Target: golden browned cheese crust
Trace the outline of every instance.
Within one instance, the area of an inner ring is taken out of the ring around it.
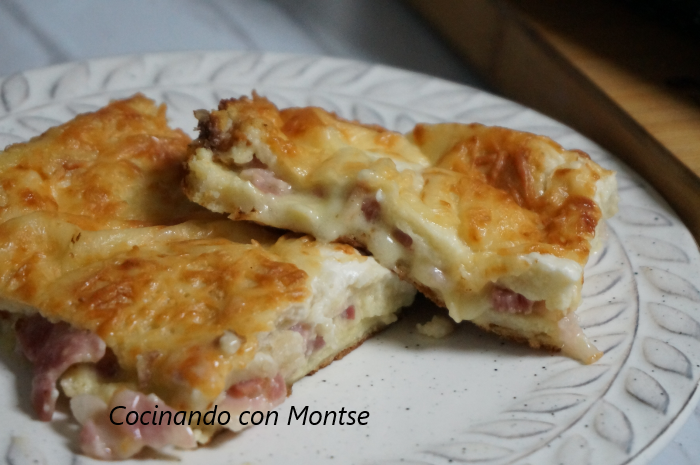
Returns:
[[[53,128],[27,142],[11,145],[0,153],[0,222],[34,211],[56,211],[83,216],[83,225],[92,229],[177,223],[198,215],[207,215],[202,209],[186,199],[179,188],[189,138],[182,131],[169,128],[166,119],[166,108],[141,95],[136,95],[128,99],[115,101],[95,112],[79,115],[69,122]]]
[[[427,125],[418,124],[409,136],[434,165],[464,175],[456,189],[459,199],[460,237],[475,250],[515,246],[524,251],[546,253],[573,259],[583,264],[587,261],[590,245],[602,215],[601,209],[594,200],[597,183],[607,172],[590,161],[588,155],[580,151],[567,151],[550,139],[543,136],[496,127],[488,127],[478,124],[463,125],[457,124]],[[561,167],[548,174],[548,156],[545,150],[560,155],[563,163],[576,163],[576,167]]]
[[[597,182],[611,173],[594,163],[582,151],[567,151],[547,137],[497,127],[455,124],[419,125],[406,137],[380,127],[364,125],[342,119],[320,108],[310,107],[279,110],[266,99],[254,95],[252,99],[244,98],[221,101],[218,111],[200,113],[199,136],[192,148],[202,147],[212,150],[216,161],[234,167],[230,157],[224,156],[244,144],[250,145],[250,133],[257,131],[262,141],[275,155],[269,166],[278,177],[300,190],[316,193],[320,196],[337,194],[365,168],[379,172],[384,184],[407,185],[401,194],[433,224],[458,228],[460,238],[475,252],[484,250],[517,253],[539,252],[572,259],[585,265],[602,212],[595,200]],[[423,186],[418,192],[413,192],[413,180],[401,175],[403,171],[355,153],[341,158],[337,150],[349,145],[359,151],[379,152],[383,157],[397,162],[414,164],[421,173]],[[232,212],[237,218],[259,220],[257,212]],[[555,162],[560,165],[552,169],[551,152],[556,152],[561,159]],[[191,187],[185,186],[191,198],[196,196]]]

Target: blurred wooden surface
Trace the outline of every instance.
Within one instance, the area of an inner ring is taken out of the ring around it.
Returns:
[[[700,240],[700,101],[700,44],[635,15],[609,0],[441,0],[408,0],[477,70],[483,79],[499,93],[543,112],[575,128],[610,150],[649,180],[677,211],[696,238]]]
[[[612,1],[580,0],[567,0],[566,5],[548,0],[509,0],[515,6],[526,14],[530,22],[547,41],[579,70],[602,90],[675,155],[696,173],[700,175],[700,41],[677,35],[673,31],[638,16]]]

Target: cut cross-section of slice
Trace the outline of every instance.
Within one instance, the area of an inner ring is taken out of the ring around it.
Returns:
[[[406,136],[382,128],[349,122],[319,108],[291,108],[280,111],[266,99],[256,96],[221,101],[218,111],[196,111],[201,136],[192,144],[185,189],[189,198],[213,211],[228,213],[232,219],[243,219],[313,235],[323,241],[343,241],[369,250],[379,263],[399,274],[439,304],[447,307],[454,321],[468,320],[503,336],[562,351],[589,364],[601,355],[586,339],[572,313],[579,305],[584,267],[604,225],[603,220],[616,212],[617,194],[614,173],[597,166],[583,151],[567,151],[546,137],[495,127],[456,124],[418,125]]]

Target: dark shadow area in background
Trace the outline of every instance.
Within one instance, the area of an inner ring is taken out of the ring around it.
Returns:
[[[619,3],[623,4],[640,15],[665,26],[685,36],[697,40],[700,46],[700,0],[618,0]]]
[[[654,20],[640,11],[641,7],[629,8],[626,3],[638,4],[645,3],[628,0],[569,0],[565,3],[555,0],[508,0],[514,5],[548,29],[622,68],[655,85],[672,91],[677,98],[700,105],[700,24],[697,25],[697,35],[690,35],[686,31],[668,25],[668,18],[661,16]],[[700,13],[700,1],[696,3]],[[672,8],[671,1],[666,9]]]

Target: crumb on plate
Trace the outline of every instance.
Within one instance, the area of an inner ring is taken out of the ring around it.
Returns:
[[[416,327],[419,333],[434,338],[444,338],[453,332],[455,328],[455,323],[450,319],[443,316],[435,315],[432,320],[424,324],[417,324]]]

